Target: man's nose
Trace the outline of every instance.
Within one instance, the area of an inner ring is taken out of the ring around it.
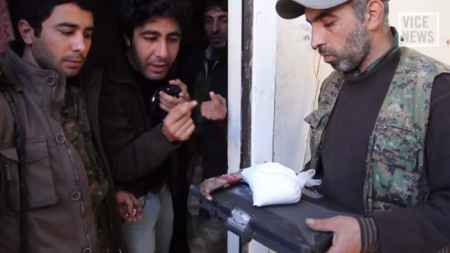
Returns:
[[[166,41],[161,41],[158,46],[158,49],[156,51],[156,56],[160,58],[164,59],[168,57],[168,52],[167,45]]]
[[[87,43],[86,39],[82,33],[77,33],[74,37],[72,44],[72,50],[78,52],[83,52],[85,51],[87,47]]]
[[[221,30],[220,22],[217,20],[215,21],[214,22],[212,28],[212,32],[215,33],[220,32]]]
[[[312,28],[312,37],[311,44],[312,48],[316,49],[317,48],[321,46],[326,44],[326,39],[324,34],[322,31]]]

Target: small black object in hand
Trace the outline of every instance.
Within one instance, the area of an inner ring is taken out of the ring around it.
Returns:
[[[169,95],[173,97],[179,98],[179,94],[183,91],[182,90],[178,85],[170,85],[169,83],[169,85],[165,87],[164,92]]]
[[[153,117],[157,117],[159,120],[163,120],[167,115],[168,113],[164,111],[160,108],[160,99],[159,92],[162,91],[169,95],[170,96],[177,98],[179,98],[179,96],[182,91],[182,89],[177,85],[173,85],[169,84],[163,88],[159,88],[153,95],[150,101],[150,107],[151,113]]]

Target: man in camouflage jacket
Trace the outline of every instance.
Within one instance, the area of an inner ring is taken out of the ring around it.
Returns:
[[[305,0],[279,0],[276,7],[278,13],[282,18],[291,19],[305,14],[307,20],[312,26],[312,45],[335,70],[322,84],[317,109],[304,120],[310,125],[311,159],[304,169],[315,169],[317,178],[322,179],[322,184],[316,189],[327,198],[344,206],[349,212],[359,214],[358,218],[342,216],[325,219],[306,219],[309,227],[316,230],[334,232],[334,238],[329,253],[346,252],[447,252],[450,241],[450,146],[448,109],[450,105],[450,67],[438,61],[409,48],[399,47],[398,33],[388,22],[388,2],[381,0],[331,0],[327,1]],[[225,181],[222,177],[209,180],[202,185],[203,194],[210,198],[209,193]],[[237,173],[230,176],[240,179],[241,175]]]

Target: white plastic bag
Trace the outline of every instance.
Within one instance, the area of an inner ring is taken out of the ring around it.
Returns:
[[[242,175],[244,180],[251,188],[253,195],[253,205],[259,207],[271,205],[293,204],[298,202],[301,197],[301,189],[305,186],[321,185],[321,180],[313,180],[312,177],[316,174],[314,170],[305,171],[296,175],[294,171],[278,163],[264,163],[243,170]]]

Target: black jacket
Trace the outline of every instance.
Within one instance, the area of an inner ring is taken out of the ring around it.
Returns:
[[[162,124],[152,127],[151,121],[141,93],[133,74],[128,67],[128,60],[125,56],[109,60],[103,68],[102,83],[99,112],[100,119],[101,135],[106,155],[111,167],[112,176],[117,187],[128,191],[139,197],[145,195],[150,191],[154,192],[158,191],[167,179],[170,190],[177,192],[179,183],[174,182],[182,177],[184,170],[180,167],[185,163],[180,152],[180,144],[173,144],[162,134]],[[160,166],[166,159],[169,168]]]
[[[228,169],[227,142],[227,133],[222,123],[215,121],[208,120],[203,118],[201,122],[201,126],[196,127],[201,131],[196,131],[196,136],[190,138],[191,144],[196,146],[193,152],[197,152],[202,156],[203,178],[207,179],[218,175],[227,173]],[[193,95],[199,93],[195,91],[203,88],[196,82],[199,74],[205,67],[205,47],[198,47],[193,49],[192,53],[184,63],[181,72],[182,80],[188,87],[191,98],[197,100],[199,103],[210,100],[208,93],[197,96]],[[209,91],[212,91],[228,100],[228,66],[227,55],[225,54],[219,59],[212,72],[211,81]],[[196,120],[195,122],[197,126],[200,122]],[[198,119],[199,115],[194,118]]]

